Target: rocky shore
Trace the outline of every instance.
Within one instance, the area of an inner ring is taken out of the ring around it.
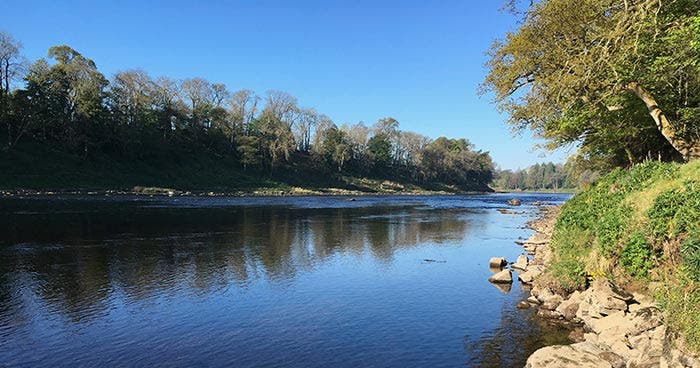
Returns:
[[[552,256],[548,246],[560,207],[542,207],[542,217],[528,224],[536,232],[526,241],[519,243],[532,258],[520,259],[510,267],[518,273],[519,281],[532,287],[527,303],[537,308],[537,315],[560,323],[573,324],[581,327],[584,333],[572,334],[573,344],[544,347],[534,352],[527,360],[526,368],[550,367],[610,367],[614,368],[651,367],[700,367],[700,358],[685,351],[681,339],[663,324],[663,316],[654,299],[646,295],[629,293],[604,278],[597,278],[590,283],[587,289],[566,295],[548,286],[546,282],[537,282],[538,278],[542,275]]]

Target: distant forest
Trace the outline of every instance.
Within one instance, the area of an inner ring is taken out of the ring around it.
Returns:
[[[571,168],[566,165],[549,162],[540,164],[538,163],[527,168],[513,171],[511,170],[497,170],[492,185],[496,188],[502,190],[569,190],[577,187],[580,177],[574,177]]]
[[[100,157],[123,162],[169,163],[187,160],[188,156],[208,157],[249,175],[273,178],[280,172],[300,178],[355,176],[423,184],[440,183],[471,190],[484,190],[492,180],[494,166],[489,153],[478,150],[466,139],[430,138],[416,133],[399,130],[399,121],[387,116],[369,127],[362,122],[338,125],[325,115],[312,108],[300,106],[296,98],[284,92],[270,91],[261,96],[250,90],[231,91],[225,85],[198,78],[178,80],[163,76],[154,78],[141,69],[119,71],[109,79],[99,71],[94,61],[68,46],[53,46],[48,51],[48,57],[29,63],[21,55],[21,44],[9,34],[0,32],[0,133],[4,137],[3,152],[20,151],[35,156],[36,162],[40,164],[42,153],[33,149],[38,146],[89,160]]]

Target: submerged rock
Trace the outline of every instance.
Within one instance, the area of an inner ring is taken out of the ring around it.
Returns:
[[[526,309],[530,308],[531,304],[526,301],[521,301],[515,306],[519,309]]]
[[[547,368],[551,367],[564,368],[613,368],[612,364],[601,356],[599,355],[605,352],[589,343],[584,342],[570,345],[558,345],[541,348],[531,355],[527,360],[525,368]]]

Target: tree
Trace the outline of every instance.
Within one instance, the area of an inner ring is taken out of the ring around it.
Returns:
[[[190,109],[190,124],[193,128],[208,127],[208,123],[207,119],[209,113],[214,106],[213,100],[214,98],[214,91],[210,82],[202,78],[191,78],[183,81],[181,86],[184,97],[188,100]]]
[[[385,134],[379,133],[372,136],[367,143],[367,150],[374,167],[377,170],[382,170],[388,168],[392,161],[392,145],[388,137]]]
[[[46,120],[41,123],[45,131],[48,126],[57,139],[64,140],[71,149],[81,146],[84,154],[88,152],[90,134],[98,122],[103,122],[102,116],[105,111],[103,103],[105,95],[104,89],[108,84],[108,80],[98,71],[94,62],[68,46],[63,45],[51,47],[47,55],[57,62],[51,67],[46,60],[41,59],[34,63],[26,77],[28,95],[33,101],[28,105],[36,107],[35,116]]]
[[[483,86],[485,91],[493,92],[499,107],[508,113],[510,123],[517,129],[530,128],[549,140],[552,147],[578,142],[586,154],[623,157],[632,162],[643,159],[651,152],[667,158],[677,155],[687,160],[700,157],[700,129],[697,119],[700,114],[700,3],[693,0],[588,0],[584,2],[571,0],[541,0],[532,3],[523,14],[522,23],[517,31],[507,34],[504,40],[495,43],[490,52],[489,71]],[[609,138],[624,135],[623,139]]]
[[[370,134],[370,130],[363,122],[359,122],[352,125],[343,124],[341,128],[346,134],[347,138],[352,150],[353,158],[357,160],[361,160],[365,154],[367,150],[367,146],[368,140]]]
[[[12,123],[17,122],[17,117],[10,116],[12,100],[11,91],[13,82],[19,78],[24,69],[25,62],[20,53],[22,46],[20,42],[16,41],[12,35],[4,32],[0,32],[0,122],[4,123],[7,129],[7,147],[10,148],[21,136],[24,132],[26,124],[17,125]],[[20,120],[27,121],[25,118]]]
[[[179,127],[185,125],[181,122],[185,119],[185,111],[186,107],[182,101],[181,97],[182,91],[180,84],[176,81],[167,77],[162,76],[155,79],[152,87],[153,91],[154,109],[157,116],[158,125],[162,131],[163,139],[167,138],[169,132],[176,130]]]
[[[426,146],[421,155],[421,167],[427,180],[437,180],[444,183],[473,188],[478,187],[486,187],[493,178],[494,165],[488,152],[473,151],[473,145],[464,139],[450,139],[443,137],[439,137]]]
[[[311,145],[311,139],[313,131],[316,127],[321,119],[321,116],[312,108],[302,108],[298,110],[298,118],[294,128],[295,138],[299,151],[304,152],[309,152]]]
[[[335,166],[338,172],[342,172],[343,166],[351,157],[352,152],[350,143],[348,141],[346,133],[333,124],[325,131],[323,133],[325,137],[321,149],[323,155],[326,162]]]
[[[229,139],[230,144],[232,149],[236,135],[250,136],[251,131],[251,124],[257,112],[257,106],[259,99],[252,90],[240,90],[233,93],[229,100],[229,104],[230,108],[226,125],[222,128],[225,134]]]
[[[149,75],[144,70],[130,70],[116,73],[111,84],[110,93],[110,98],[114,112],[121,115],[124,119],[118,119],[125,121],[127,125],[133,125],[139,123],[147,124],[148,115],[153,104],[153,83]]]

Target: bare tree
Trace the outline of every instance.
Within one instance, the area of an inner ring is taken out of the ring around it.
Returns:
[[[311,145],[311,139],[312,133],[320,119],[320,115],[312,108],[300,108],[298,116],[294,129],[295,137],[299,151],[304,152],[308,152]]]
[[[8,117],[10,101],[10,94],[12,83],[20,77],[25,72],[26,66],[26,62],[20,53],[22,46],[20,42],[15,40],[13,36],[8,33],[0,32],[0,121],[2,121],[7,125],[8,147],[12,146],[16,140],[23,132],[27,124],[23,124],[21,131],[13,132],[12,120]]]
[[[202,78],[193,78],[184,80],[181,85],[182,90],[185,97],[188,100],[191,113],[192,124],[196,126],[202,123],[207,112],[213,105],[213,99],[214,93],[211,83]]]
[[[149,75],[143,70],[138,69],[134,70],[123,71],[116,73],[111,84],[110,95],[114,107],[126,117],[126,123],[129,125],[136,123],[146,110],[151,108],[153,104],[154,84]]]

